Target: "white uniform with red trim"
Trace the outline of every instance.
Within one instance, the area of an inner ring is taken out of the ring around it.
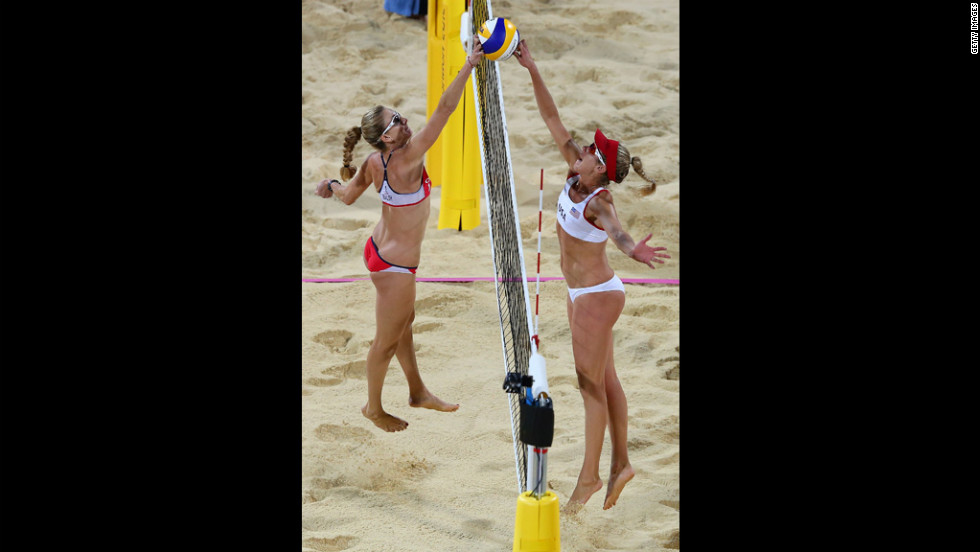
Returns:
[[[580,202],[576,203],[571,200],[568,193],[571,186],[578,181],[580,175],[575,175],[567,179],[566,184],[558,199],[558,222],[565,231],[574,238],[590,242],[599,243],[606,241],[609,237],[605,231],[586,219],[585,212],[588,202],[599,193],[608,190],[602,187],[596,189]],[[598,285],[582,288],[568,288],[569,296],[572,302],[578,297],[584,294],[611,291],[626,292],[620,278],[614,274],[611,279]]]
[[[599,187],[578,203],[573,202],[569,196],[569,190],[572,185],[578,182],[579,174],[568,178],[558,199],[557,208],[558,221],[562,228],[571,236],[584,241],[599,243],[607,240],[608,236],[605,231],[586,219],[585,212],[588,202],[599,193],[608,190],[603,187]]]

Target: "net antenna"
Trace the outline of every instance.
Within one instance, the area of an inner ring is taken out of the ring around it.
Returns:
[[[541,240],[543,213],[543,167],[540,173],[539,196],[539,218],[537,248],[537,271],[535,291],[534,331],[532,336],[533,344],[536,350],[540,343],[538,334],[539,322],[539,306],[540,284],[541,252]]]
[[[501,83],[497,62],[484,59],[475,69],[475,78],[471,79],[474,93],[489,231],[500,320],[501,336],[505,365],[505,390],[509,381],[512,390],[528,382],[530,358],[537,348],[531,337],[532,321],[522,243]],[[515,458],[519,492],[530,490],[528,483],[528,449],[533,447],[521,442],[522,403],[526,403],[526,393],[511,392],[507,394],[510,407]],[[471,29],[478,29],[486,21],[493,18],[492,7],[489,0],[473,0],[470,4]],[[532,478],[541,473],[540,466],[532,466]]]

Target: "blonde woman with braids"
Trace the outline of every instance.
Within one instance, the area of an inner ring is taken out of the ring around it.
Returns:
[[[361,126],[350,128],[345,139],[344,165],[340,173],[346,184],[332,178],[318,183],[316,193],[325,199],[334,196],[349,206],[372,185],[382,200],[381,217],[365,245],[364,261],[376,290],[376,334],[367,356],[368,399],[361,413],[384,431],[394,432],[406,429],[409,422],[385,412],[381,399],[383,383],[392,357],[397,357],[409,384],[409,406],[448,412],[456,411],[460,405],[446,402],[431,393],[422,381],[416,360],[412,329],[415,312],[416,283],[415,276],[430,210],[431,183],[423,165],[426,152],[434,143],[458,104],[472,69],[481,61],[483,54],[479,39],[473,38],[474,49],[457,75],[443,93],[427,124],[414,134],[408,123],[408,119],[391,108],[376,106],[362,117]],[[354,147],[361,137],[376,150],[368,156],[358,170],[350,164]]]
[[[605,431],[608,424],[612,451],[609,476],[603,510],[615,505],[624,487],[635,476],[627,452],[627,431],[628,413],[626,397],[614,366],[612,330],[625,305],[625,288],[610,266],[606,254],[606,242],[610,238],[619,250],[631,258],[652,268],[670,256],[661,252],[666,247],[651,247],[646,244],[652,234],[637,242],[621,226],[608,184],[622,182],[632,166],[655,190],[655,183],[644,175],[639,157],[631,157],[625,146],[604,136],[598,128],[595,132],[594,142],[583,149],[573,139],[562,123],[556,106],[536,66],[525,40],[521,40],[516,51],[518,62],[529,71],[539,112],[569,167],[563,191],[559,194],[557,231],[561,256],[561,269],[568,287],[567,308],[576,373],[585,408],[585,456],[576,486],[566,505],[566,512],[577,512],[602,485],[599,475],[599,462]]]

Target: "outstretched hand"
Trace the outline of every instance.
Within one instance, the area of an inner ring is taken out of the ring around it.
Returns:
[[[474,35],[473,40],[473,47],[472,52],[468,55],[467,59],[472,66],[476,68],[482,60],[484,53],[482,43],[479,39],[479,35]]]
[[[528,68],[535,63],[529,50],[525,39],[521,39],[514,54],[517,58],[518,63],[523,67]]]
[[[665,263],[661,258],[671,258],[667,253],[658,253],[658,251],[664,251],[667,247],[651,247],[645,244],[652,237],[652,233],[636,243],[631,255],[632,258],[655,269],[656,267],[652,262]]]

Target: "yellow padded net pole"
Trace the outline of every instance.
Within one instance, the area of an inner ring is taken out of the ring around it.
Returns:
[[[483,183],[474,99],[472,87],[468,82],[460,104],[450,117],[440,136],[427,153],[426,168],[434,186],[441,186],[440,210],[438,228],[471,229],[480,224],[480,193]],[[466,62],[467,53],[460,40],[461,16],[468,11],[466,0],[428,0],[427,91],[427,119],[431,116],[443,92]]]
[[[549,490],[539,499],[534,497],[531,491],[526,491],[518,497],[515,521],[515,526],[512,552],[560,552],[559,502],[556,495]]]

